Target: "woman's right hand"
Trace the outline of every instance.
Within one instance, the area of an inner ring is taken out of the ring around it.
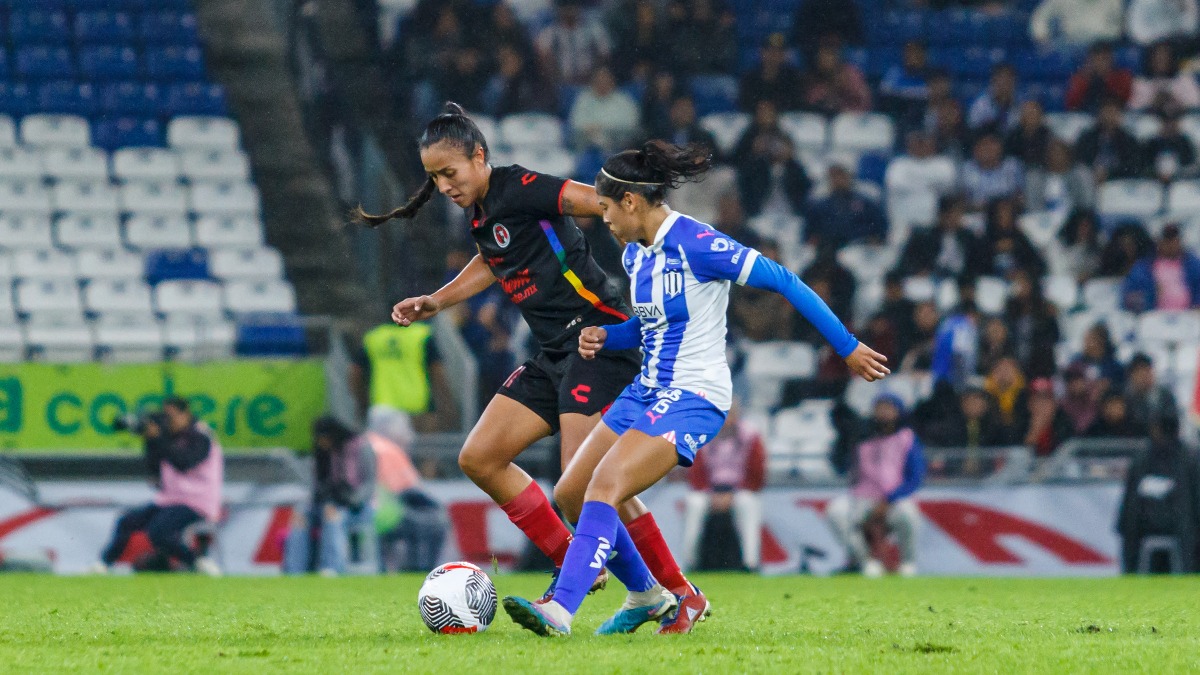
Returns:
[[[432,296],[427,295],[405,299],[394,306],[392,314],[392,320],[399,325],[406,327],[417,321],[423,321],[433,317],[441,311],[441,304]]]
[[[586,360],[594,359],[597,353],[603,346],[607,337],[607,330],[602,327],[594,326],[584,328],[581,332],[579,338],[579,353]]]

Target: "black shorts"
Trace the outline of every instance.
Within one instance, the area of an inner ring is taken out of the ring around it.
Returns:
[[[541,352],[514,371],[499,389],[498,393],[514,400],[533,411],[549,424],[554,433],[559,432],[559,415],[577,413],[589,416],[606,411],[621,393],[639,375],[641,358],[638,349],[612,352],[600,352],[595,359],[585,360],[576,351],[556,358]]]

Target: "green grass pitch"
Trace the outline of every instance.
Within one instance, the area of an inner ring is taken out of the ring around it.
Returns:
[[[658,637],[646,626],[637,635],[601,638],[590,634],[624,598],[618,583],[586,602],[568,639],[542,639],[515,627],[501,609],[491,628],[481,635],[435,636],[422,625],[414,599],[423,577],[223,579],[176,576],[73,578],[16,575],[0,577],[0,672],[249,673],[293,672],[349,674],[367,672],[492,673],[991,672],[1183,673],[1200,671],[1200,578],[1123,578],[1094,580],[766,578],[738,575],[695,575],[715,605],[713,617],[689,636]],[[499,594],[540,594],[546,575],[502,575],[495,578]]]

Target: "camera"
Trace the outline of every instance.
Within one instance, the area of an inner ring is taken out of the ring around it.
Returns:
[[[160,412],[154,413],[130,413],[117,416],[112,420],[111,424],[113,431],[125,431],[139,435],[143,435],[150,424],[154,424],[161,429],[165,427],[165,416]]]

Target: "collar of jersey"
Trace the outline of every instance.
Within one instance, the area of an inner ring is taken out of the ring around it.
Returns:
[[[671,210],[657,232],[654,240],[650,247],[643,247],[649,250],[660,250],[668,232],[679,218],[681,213]]]

